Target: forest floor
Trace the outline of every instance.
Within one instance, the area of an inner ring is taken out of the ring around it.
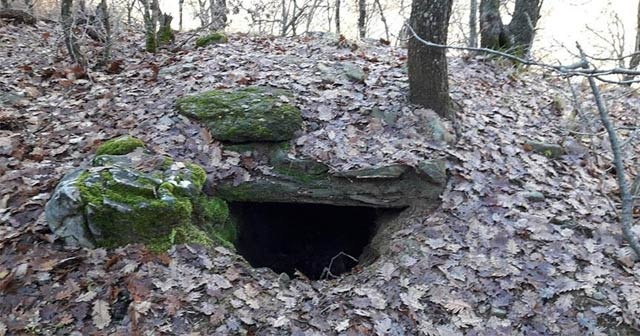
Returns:
[[[52,26],[39,23],[36,27],[0,25],[0,96],[0,173],[0,335],[38,334],[81,335],[335,335],[636,335],[640,333],[640,265],[623,241],[616,213],[619,200],[610,151],[586,85],[575,81],[579,103],[574,105],[565,79],[491,60],[450,57],[450,93],[458,105],[459,139],[453,147],[441,149],[420,141],[421,113],[407,104],[406,50],[373,44],[346,49],[320,37],[280,38],[232,35],[229,43],[198,49],[187,46],[177,52],[163,51],[153,56],[141,50],[142,36],[133,34],[115,41],[114,57],[123,62],[110,73],[91,69],[87,76],[68,64],[59,32]],[[439,152],[448,155],[451,177],[435,214],[414,217],[389,240],[388,250],[375,263],[333,280],[284,279],[268,269],[254,269],[233,251],[220,247],[210,251],[196,246],[177,246],[164,254],[152,254],[139,245],[112,250],[67,248],[50,233],[43,218],[43,208],[58,180],[70,169],[87,164],[99,143],[123,133],[143,139],[152,149],[204,165],[213,179],[232,175],[242,180],[253,167],[234,152],[228,152],[201,127],[176,113],[174,103],[178,96],[208,89],[241,87],[256,84],[267,84],[294,90],[305,119],[305,135],[297,140],[294,152],[327,161],[335,171],[397,162],[412,165]],[[640,124],[640,100],[635,89],[604,87],[604,94],[623,139],[629,139]],[[315,66],[319,63],[330,65],[350,61],[368,71],[364,84],[339,80],[328,86]],[[566,155],[555,159],[532,151],[526,141],[562,144],[568,150]],[[625,148],[630,177],[638,173],[638,140],[633,138]],[[396,119],[392,124],[372,115],[375,108]],[[98,57],[98,46],[88,45],[89,56]],[[577,106],[584,113],[583,118],[571,116]],[[531,200],[533,191],[542,193],[544,199]]]

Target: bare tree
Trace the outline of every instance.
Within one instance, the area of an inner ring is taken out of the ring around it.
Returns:
[[[634,52],[630,59],[629,66],[630,69],[636,69],[640,63],[640,0],[637,8],[636,21],[636,36],[635,41]],[[633,80],[634,76],[626,76],[624,81],[629,81]]]
[[[183,16],[184,0],[179,0],[179,31],[182,31],[183,29]]]
[[[210,0],[211,23],[213,24],[209,27],[213,30],[220,30],[224,29],[227,23],[227,9],[226,0]]]
[[[111,30],[107,0],[101,0],[101,1],[98,7],[100,16],[105,34],[102,60],[102,64],[106,65],[109,60],[111,56],[111,47],[112,45]]]
[[[422,43],[415,38],[410,38],[408,47],[409,98],[411,102],[433,110],[440,115],[453,119],[454,115],[452,110],[448,87],[448,74],[446,53],[444,49],[430,47]],[[446,44],[449,20],[451,13],[453,0],[413,0],[410,19],[410,25],[419,36],[436,43]]]
[[[469,23],[469,33],[468,46],[472,47],[476,47],[478,38],[477,24],[478,4],[478,0],[470,0]]]
[[[152,10],[152,6],[148,0],[139,0],[142,6],[143,12],[143,16],[145,27],[145,48],[148,52],[155,53],[158,47],[157,43],[156,28],[157,17]]]
[[[341,33],[341,23],[340,14],[341,0],[335,0],[335,20],[336,34],[340,35]]]
[[[367,13],[366,6],[366,0],[358,0],[358,10],[359,14],[358,19],[358,27],[359,37],[362,39],[366,37],[366,17]]]
[[[500,0],[481,0],[480,5],[480,18],[481,46],[487,48],[498,50],[507,50],[516,55],[524,56],[529,54],[533,40],[536,26],[540,16],[540,9],[544,0],[516,0],[515,6],[511,20],[508,25],[503,24],[500,11]]]
[[[390,41],[390,36],[388,24],[384,13],[384,10],[380,2],[380,0],[375,0],[375,3],[374,3],[377,7],[380,14],[381,20],[384,26],[385,32],[385,36],[387,41]]]
[[[73,30],[73,22],[74,20],[72,12],[73,6],[73,0],[62,0],[60,4],[61,6],[61,23],[65,40],[65,44],[70,57],[71,57],[72,61],[82,66],[82,67],[86,67],[87,63],[86,59],[82,53],[78,43],[77,38]]]

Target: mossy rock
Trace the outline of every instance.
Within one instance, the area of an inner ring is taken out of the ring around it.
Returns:
[[[210,246],[217,243],[229,246],[235,241],[235,228],[231,222],[227,203],[220,199],[207,197],[202,191],[206,178],[206,172],[198,165],[176,161],[166,157],[145,153],[133,152],[128,155],[100,155],[93,160],[94,167],[76,170],[66,175],[56,188],[45,208],[46,219],[51,230],[70,244],[88,247],[112,247],[135,243],[143,243],[154,251],[162,251],[174,244],[191,243]],[[147,165],[146,169],[135,168]]]
[[[402,208],[419,204],[431,206],[440,202],[440,196],[446,184],[447,178],[446,166],[443,160],[437,159],[426,161],[417,168],[399,164],[385,165],[379,167],[355,169],[339,172],[331,171],[327,165],[310,158],[294,158],[287,155],[287,151],[278,144],[267,146],[263,144],[255,144],[251,156],[261,163],[273,167],[268,175],[257,174],[247,181],[238,183],[231,178],[219,180],[214,187],[217,196],[231,202],[279,202],[327,204],[341,206],[363,206],[381,208]],[[232,147],[246,152],[246,144],[242,148]]]
[[[108,141],[102,144],[96,151],[96,155],[122,155],[127,154],[133,152],[136,148],[145,147],[144,143],[140,140],[134,137],[126,135]]]
[[[288,103],[292,95],[290,91],[266,87],[248,87],[233,91],[214,90],[178,99],[177,106],[180,113],[205,123],[211,132],[213,137],[224,142],[242,143],[249,142],[266,142],[283,141],[292,139],[295,132],[301,128],[302,122],[301,112],[298,108]]]
[[[196,47],[202,47],[213,44],[225,43],[228,42],[228,37],[224,34],[220,32],[214,32],[200,37],[196,39],[195,43]]]

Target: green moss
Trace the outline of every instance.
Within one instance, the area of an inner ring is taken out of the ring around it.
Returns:
[[[164,157],[163,161],[158,168],[162,170],[166,170],[170,168],[173,164],[175,161],[170,157]]]
[[[196,164],[190,163],[189,162],[186,166],[187,168],[190,172],[190,180],[195,184],[197,189],[201,190],[205,183],[207,178],[206,171],[200,166]]]
[[[201,121],[205,122],[215,138],[222,141],[241,142],[282,141],[291,139],[295,131],[301,128],[302,121],[301,112],[297,107],[282,102],[279,97],[283,95],[290,95],[289,91],[265,87],[249,87],[230,92],[226,91],[214,90],[187,97],[179,98],[177,102],[177,108],[183,114]]]
[[[175,38],[173,31],[170,26],[165,26],[159,28],[157,35],[159,45],[164,45],[169,44],[174,42]]]
[[[205,246],[211,246],[214,242],[205,232],[194,225],[186,225],[177,228],[173,230],[172,235],[172,244],[197,244]]]
[[[215,32],[210,34],[200,37],[195,41],[196,47],[203,47],[211,44],[224,43],[228,42],[228,40],[227,36],[220,32]]]
[[[108,237],[95,242],[99,246],[108,247],[121,246],[130,243],[156,244],[169,234],[173,228],[188,224],[193,212],[193,207],[191,202],[188,198],[172,196],[170,184],[165,184],[156,197],[154,188],[155,182],[143,176],[138,176],[139,187],[120,184],[114,179],[111,170],[105,169],[97,176],[88,171],[82,174],[78,179],[78,186],[81,198],[86,207],[91,214],[91,225],[100,231],[108,233]]]
[[[128,135],[120,137],[108,141],[101,145],[96,151],[96,156],[105,154],[112,155],[124,155],[134,151],[137,148],[141,147],[145,147],[144,143],[140,140],[131,136]]]

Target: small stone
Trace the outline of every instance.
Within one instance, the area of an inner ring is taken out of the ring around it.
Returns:
[[[545,195],[542,193],[538,191],[528,191],[523,194],[523,195],[525,198],[526,199],[533,202],[541,202],[545,200]]]
[[[347,78],[352,81],[358,83],[364,83],[366,76],[366,74],[362,68],[354,64],[348,63],[346,63],[343,67],[344,73]]]
[[[507,312],[506,310],[494,307],[491,310],[491,314],[494,316],[501,318],[505,318],[507,316]]]
[[[527,141],[524,146],[526,151],[532,151],[550,158],[558,158],[566,154],[564,148],[557,144],[540,142],[532,141]]]

